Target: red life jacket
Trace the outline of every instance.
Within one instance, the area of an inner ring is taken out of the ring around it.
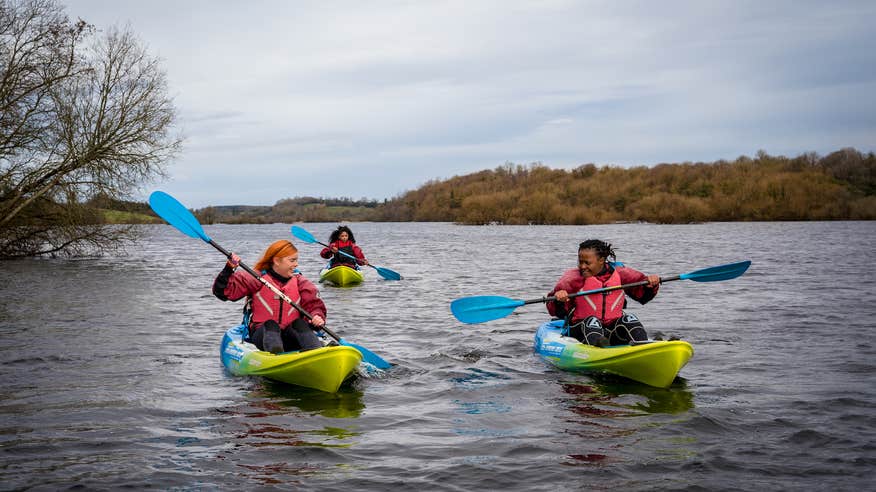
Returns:
[[[251,320],[251,325],[256,325],[274,319],[283,329],[300,316],[299,311],[272,291],[266,286],[262,284],[261,288],[252,295],[251,304],[252,311]],[[299,292],[297,275],[293,276],[285,285],[280,285],[275,278],[266,273],[261,276],[280,290],[296,303],[300,305],[301,297]]]
[[[625,295],[623,289],[618,289],[610,291],[575,297],[575,310],[574,319],[579,320],[595,315],[605,325],[609,324],[623,315],[624,299]],[[619,272],[615,269],[604,283],[596,277],[588,277],[584,279],[583,287],[578,292],[587,291],[622,285]]]
[[[330,245],[338,248],[339,252],[331,257],[331,266],[333,267],[340,264],[353,266],[356,267],[358,263],[357,260],[357,256],[354,247],[355,243],[348,241],[341,242],[340,240]]]

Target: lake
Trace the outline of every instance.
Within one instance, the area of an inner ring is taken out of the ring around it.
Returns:
[[[680,490],[873,489],[876,460],[876,222],[771,222],[674,225],[628,224],[589,226],[458,226],[446,223],[351,223],[358,242],[373,264],[402,273],[404,281],[386,281],[368,267],[363,285],[353,288],[320,287],[333,331],[397,364],[383,374],[357,378],[333,395],[225,373],[217,352],[223,331],[240,321],[241,305],[213,298],[210,287],[225,258],[210,246],[167,225],[144,226],[144,238],[122,255],[76,260],[34,259],[3,262],[0,308],[0,490],[157,488],[177,490],[282,489],[305,490]],[[548,316],[543,304],[524,305],[503,319],[465,326],[450,315],[449,302],[465,295],[497,295],[526,300],[546,295],[564,270],[575,266],[578,243],[590,237],[611,241],[621,262],[639,270],[666,276],[748,259],[753,266],[740,278],[710,283],[679,281],[664,284],[652,303],[629,305],[649,330],[678,336],[694,345],[695,355],[668,390],[623,380],[557,371],[532,353],[534,331]],[[299,246],[302,274],[316,282],[321,246],[296,241],[286,224],[204,226],[214,240],[252,265],[271,241],[285,237]],[[299,224],[324,241],[337,224]]]

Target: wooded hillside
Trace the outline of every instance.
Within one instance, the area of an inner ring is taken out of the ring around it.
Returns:
[[[793,158],[758,153],[755,158],[741,157],[731,162],[665,164],[627,168],[586,164],[571,170],[553,169],[537,163],[525,166],[508,163],[495,169],[429,182],[417,189],[383,202],[345,198],[298,197],[281,200],[272,206],[214,206],[193,211],[202,223],[273,223],[375,221],[442,221],[466,224],[592,224],[625,221],[643,221],[655,223],[681,223],[715,221],[829,220],[876,220],[876,155],[846,148],[822,157],[810,152]],[[91,206],[151,214],[148,205],[92,203]]]
[[[624,168],[586,164],[571,170],[549,168],[538,163],[527,166],[508,164],[495,169],[428,183],[378,207],[379,221],[447,221],[466,224],[589,224],[622,221],[644,221],[656,223],[682,223],[706,221],[876,219],[876,179],[874,173],[876,158],[872,152],[865,155],[854,149],[843,149],[824,157],[811,153],[789,158],[759,152],[755,158],[741,157],[731,162],[665,164],[649,167]]]
[[[194,213],[202,223],[269,223],[356,221],[376,220],[377,201],[361,200],[355,201],[348,198],[331,198],[297,197],[280,200],[274,206],[215,206],[198,210]]]

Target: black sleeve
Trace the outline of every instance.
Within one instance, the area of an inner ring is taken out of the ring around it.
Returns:
[[[641,296],[636,300],[643,305],[652,300],[656,295],[654,289],[647,287],[643,287]]]
[[[554,318],[560,319],[564,319],[569,313],[566,309],[566,303],[561,302],[553,300],[555,301],[547,301],[552,305],[553,309],[552,311],[549,307],[548,311],[552,314]]]
[[[222,301],[228,301],[228,299],[224,293],[229,279],[235,270],[226,264],[226,265],[216,278],[213,285],[213,294]]]

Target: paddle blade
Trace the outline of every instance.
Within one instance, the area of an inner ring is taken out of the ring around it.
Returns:
[[[388,280],[401,280],[402,276],[398,273],[394,271],[387,268],[380,267],[374,266],[380,276]]]
[[[293,225],[291,228],[291,233],[297,238],[308,243],[318,243],[318,240],[311,234],[306,230],[298,226]]]
[[[341,338],[338,342],[342,345],[353,347],[361,353],[363,357],[363,361],[376,367],[379,369],[388,369],[392,367],[390,363],[371,351],[357,344],[351,343]]]
[[[752,261],[745,261],[717,266],[682,274],[678,277],[681,279],[691,280],[699,282],[707,282],[727,280],[741,276],[749,267]]]
[[[511,314],[516,308],[525,304],[524,301],[521,301],[499,296],[475,296],[457,299],[451,302],[451,312],[460,322],[472,324],[485,322],[505,317]]]
[[[190,237],[202,239],[206,242],[211,242],[210,237],[206,234],[198,221],[187,208],[174,198],[165,192],[159,191],[154,191],[149,198],[149,204],[153,211],[171,225]]]

